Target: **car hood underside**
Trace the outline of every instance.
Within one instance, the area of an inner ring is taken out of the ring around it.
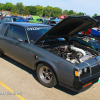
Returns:
[[[59,37],[58,38],[60,37],[62,38],[63,37],[69,37],[70,38],[74,35],[81,31],[85,31],[97,25],[99,23],[97,21],[87,16],[69,16],[67,17],[52,28],[41,37],[34,43],[36,44],[41,41],[46,39],[47,38]]]

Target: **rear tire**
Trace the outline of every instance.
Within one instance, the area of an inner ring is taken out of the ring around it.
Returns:
[[[43,64],[39,64],[37,67],[36,72],[38,80],[41,84],[45,86],[50,88],[55,86],[57,83],[57,81],[53,70],[48,64],[42,63]]]

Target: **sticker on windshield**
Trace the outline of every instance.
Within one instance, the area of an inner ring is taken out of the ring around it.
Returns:
[[[27,31],[36,30],[44,29],[48,29],[50,27],[29,27],[28,26]]]

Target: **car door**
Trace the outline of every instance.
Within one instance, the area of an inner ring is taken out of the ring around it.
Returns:
[[[10,57],[19,62],[29,67],[31,66],[31,61],[30,48],[30,44],[28,42],[27,36],[25,30],[25,28],[23,27],[18,26],[14,25],[10,25],[9,28],[6,33],[4,39],[3,37],[4,42],[4,46],[6,51],[5,50],[6,54],[6,55],[10,56]]]

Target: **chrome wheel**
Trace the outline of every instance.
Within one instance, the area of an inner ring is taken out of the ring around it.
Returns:
[[[50,83],[52,80],[52,71],[46,66],[42,66],[39,71],[40,79],[45,83]]]
[[[57,80],[53,69],[52,66],[48,65],[50,64],[43,63],[39,63],[41,64],[38,64],[36,71],[37,78],[40,83],[45,86],[50,88],[55,86],[57,84]]]

